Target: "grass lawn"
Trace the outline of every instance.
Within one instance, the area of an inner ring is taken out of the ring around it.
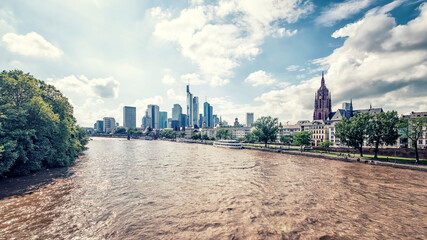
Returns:
[[[396,157],[392,156],[381,156],[379,155],[377,159],[374,159],[374,155],[366,154],[364,154],[364,158],[375,160],[392,162],[403,163],[415,163],[415,158]],[[338,156],[341,154],[347,154],[345,153],[328,151],[310,150],[306,150],[306,152],[328,154]],[[246,146],[254,147],[259,148],[265,148],[263,144],[243,144]],[[299,151],[299,149],[293,148],[288,149],[288,146],[282,146],[282,150],[291,151]],[[281,146],[273,145],[268,145],[267,149],[268,148],[273,149],[279,149],[280,147]],[[427,159],[420,159],[420,164],[427,165]],[[350,154],[352,157],[353,155],[356,157],[361,156],[357,153],[355,154]]]
[[[384,161],[392,162],[405,163],[415,163],[415,158],[396,157],[392,156],[383,156],[379,155],[377,159],[374,159],[374,155],[366,154],[365,153],[363,157],[368,159]],[[339,152],[330,152],[314,150],[307,150],[310,152],[317,153],[321,153],[333,155],[338,155],[341,153]],[[420,164],[426,164],[427,166],[427,159],[420,159]],[[356,153],[355,156],[356,157],[360,156],[360,154]],[[349,154],[352,156],[353,156],[353,154]]]

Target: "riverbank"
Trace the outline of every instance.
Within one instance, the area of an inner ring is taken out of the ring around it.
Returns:
[[[256,147],[250,146],[243,144],[243,149],[263,151],[276,153],[293,155],[311,157],[326,159],[332,160],[349,162],[367,164],[397,168],[414,170],[427,172],[427,165],[419,165],[407,163],[390,162],[377,160],[367,159],[369,158],[363,158],[353,155],[354,157],[347,155],[340,156],[324,153],[301,152],[299,151],[291,150],[276,148],[276,149],[260,147]],[[211,145],[213,144],[209,141],[202,142],[194,140],[189,140],[187,141],[180,141],[178,142],[191,143],[202,144],[207,145]]]
[[[56,168],[46,169],[24,176],[8,177],[4,177],[0,178],[0,200],[10,197],[25,196],[23,195],[31,194],[35,191],[43,187],[53,183],[55,179],[62,178],[66,178],[72,176],[73,172],[71,169],[74,166]],[[76,159],[76,163],[77,161],[80,159]]]

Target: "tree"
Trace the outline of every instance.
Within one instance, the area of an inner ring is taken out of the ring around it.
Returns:
[[[176,137],[176,132],[170,129],[166,129],[168,130],[164,130],[161,134],[161,136],[162,136],[168,139],[172,139]]]
[[[256,129],[253,132],[257,137],[259,141],[264,142],[265,146],[266,148],[269,141],[275,142],[277,138],[277,134],[279,130],[278,122],[278,118],[272,118],[271,116],[267,116],[267,117],[263,116],[256,121],[254,125]]]
[[[332,145],[330,141],[328,140],[324,140],[326,141],[320,142],[318,146],[324,148],[328,148]]]
[[[426,132],[427,122],[427,118],[412,118],[408,119],[401,119],[399,123],[399,128],[401,129],[402,133],[402,137],[410,139],[416,155],[416,164],[419,164],[418,144],[418,140],[422,137],[424,132]]]
[[[219,128],[216,132],[216,138],[219,139],[226,139],[230,138],[230,133],[228,129],[223,128]]]
[[[180,135],[181,138],[185,138],[186,134],[185,132],[181,132]]]
[[[374,158],[376,159],[378,155],[379,145],[385,144],[386,145],[391,145],[395,144],[399,136],[398,128],[399,118],[396,111],[390,112],[385,112],[370,116],[370,120],[367,126],[367,136],[368,144],[374,147]]]
[[[303,131],[295,133],[293,139],[294,137],[293,143],[298,146],[300,146],[300,149],[302,152],[303,146],[309,146],[311,143],[311,139],[312,133],[308,131]]]
[[[258,139],[256,135],[252,132],[250,132],[246,134],[245,137],[245,141],[249,143],[254,143],[258,141]]]
[[[209,138],[207,134],[203,134],[201,137],[202,140],[209,140]]]
[[[342,143],[350,147],[353,147],[359,150],[361,158],[363,155],[363,146],[364,142],[367,138],[367,127],[369,123],[371,116],[373,116],[368,113],[361,114],[357,114],[349,119],[343,118],[343,120],[337,123],[335,127],[336,127],[336,137],[340,139]]]
[[[289,147],[293,142],[294,140],[294,136],[292,135],[285,135],[281,136],[280,140],[283,144],[288,145],[288,149]]]
[[[129,134],[130,132],[130,131],[126,131],[126,129],[122,127],[120,127],[116,129],[114,133],[117,134],[124,134],[128,132]],[[130,128],[128,129],[130,130]]]
[[[192,135],[191,138],[194,140],[201,140],[201,133],[196,133]]]
[[[69,166],[74,160],[77,155],[83,150],[88,138],[84,129],[77,126],[76,120],[73,116],[73,109],[67,98],[52,86],[34,78],[35,77],[18,70],[12,71],[4,71],[0,73],[0,147],[3,151],[0,160],[0,176],[5,175],[24,175],[44,168],[64,166]]]

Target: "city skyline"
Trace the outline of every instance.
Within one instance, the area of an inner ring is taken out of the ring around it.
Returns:
[[[199,113],[203,112],[200,107],[206,98],[219,116],[231,123],[237,117],[242,123],[247,112],[253,112],[258,117],[268,115],[290,122],[312,118],[314,93],[318,88],[321,71],[325,71],[327,85],[332,94],[332,109],[338,109],[343,102],[353,101],[355,109],[365,108],[371,104],[386,110],[396,110],[401,114],[427,109],[425,98],[427,94],[427,39],[427,5],[421,1],[394,1],[350,0],[327,3],[320,1],[267,1],[263,2],[233,1],[193,1],[168,1],[148,2],[129,1],[117,3],[96,1],[77,1],[73,3],[50,1],[5,1],[0,4],[0,63],[4,69],[21,69],[57,87],[71,100],[79,125],[89,126],[106,116],[114,118],[123,126],[122,110],[124,106],[135,106],[138,126],[148,104],[156,104],[171,117],[173,104],[178,103],[186,110],[185,86],[189,81],[193,94],[198,97]]]

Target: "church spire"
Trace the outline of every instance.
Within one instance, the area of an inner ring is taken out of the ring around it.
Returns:
[[[325,86],[324,73],[322,70],[322,76],[321,83],[321,87]]]

